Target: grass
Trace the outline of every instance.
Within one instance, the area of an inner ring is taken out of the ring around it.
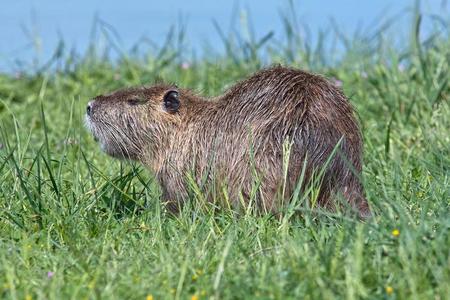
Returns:
[[[0,75],[0,298],[13,299],[167,299],[253,299],[450,299],[450,92],[449,79],[450,41],[448,27],[438,23],[426,39],[420,36],[421,22],[427,18],[416,11],[411,26],[411,39],[399,40],[404,47],[393,47],[387,24],[381,24],[371,33],[348,38],[337,32],[323,33],[314,46],[297,33],[295,16],[283,15],[286,32],[281,37],[270,33],[262,38],[220,32],[226,49],[225,54],[205,53],[203,57],[188,56],[182,48],[183,33],[173,31],[163,48],[143,54],[123,52],[116,62],[92,48],[85,55],[68,55],[59,49],[51,61],[32,71]],[[83,126],[83,116],[88,98],[120,87],[150,83],[163,79],[211,95],[217,95],[237,80],[270,63],[280,63],[321,73],[341,84],[357,110],[362,124],[365,143],[365,165],[363,175],[368,199],[375,214],[374,219],[364,222],[339,214],[314,213],[307,209],[279,220],[268,215],[258,216],[250,213],[237,217],[229,211],[209,212],[199,208],[198,203],[190,205],[177,217],[169,216],[159,201],[160,191],[151,174],[137,165],[116,161],[103,154]],[[328,39],[337,39],[340,46],[334,48]],[[338,49],[344,50],[338,58],[330,58]]]

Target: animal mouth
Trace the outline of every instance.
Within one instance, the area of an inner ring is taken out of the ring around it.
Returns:
[[[113,126],[101,120],[99,120],[87,114],[86,113],[85,120],[85,126],[90,132],[95,142],[99,144],[101,150],[105,153],[113,157],[121,159],[135,159],[136,155],[133,146],[126,146],[130,143],[127,139],[123,140],[122,134],[125,133],[120,132]]]
[[[95,142],[99,142],[99,138],[94,127],[94,123],[91,117],[87,114],[86,113],[85,120],[85,126],[89,131],[92,135],[94,139]]]
[[[85,125],[91,134],[95,142],[99,144],[101,150],[105,153],[113,157],[119,158],[119,159],[128,157],[126,150],[120,149],[118,150],[111,146],[111,141],[108,140],[108,136],[104,134],[101,128],[101,122],[99,123],[89,115],[86,115],[85,120]]]

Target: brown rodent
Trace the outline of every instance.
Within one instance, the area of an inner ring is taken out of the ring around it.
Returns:
[[[98,96],[87,105],[87,125],[105,152],[114,157],[137,160],[155,172],[163,191],[163,197],[170,210],[177,211],[189,197],[189,186],[187,178],[208,187],[207,200],[228,199],[232,206],[238,207],[252,200],[259,211],[277,212],[289,200],[303,175],[302,190],[321,174],[317,203],[323,207],[334,209],[338,199],[343,199],[363,217],[369,216],[370,212],[359,177],[362,166],[362,137],[351,106],[347,99],[339,89],[322,77],[295,69],[277,66],[260,71],[230,88],[223,95],[210,99],[203,98],[186,89],[180,89],[172,85],[160,85],[120,90],[107,95]],[[287,169],[285,163],[289,152]]]

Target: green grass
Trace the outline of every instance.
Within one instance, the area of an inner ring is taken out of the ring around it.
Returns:
[[[166,46],[156,52],[151,51],[144,55],[122,54],[118,63],[102,56],[93,48],[83,56],[56,54],[53,60],[42,68],[17,75],[0,74],[0,298],[13,299],[144,299],[150,294],[155,299],[189,299],[193,296],[218,299],[450,299],[450,94],[449,77],[450,43],[449,30],[437,24],[429,39],[418,39],[422,17],[417,13],[411,28],[411,39],[401,39],[402,47],[390,47],[394,35],[383,30],[350,39],[341,38],[337,31],[322,38],[313,46],[296,33],[293,17],[283,15],[286,31],[281,38],[270,34],[260,40],[251,36],[222,34],[226,51],[224,55],[209,53],[199,58],[187,55],[180,45],[184,33],[169,37]],[[365,143],[365,164],[363,174],[367,195],[376,217],[365,223],[341,214],[329,214],[307,210],[281,219],[251,214],[236,216],[229,211],[209,212],[199,208],[198,203],[189,206],[177,217],[168,215],[159,201],[159,189],[151,174],[139,166],[114,160],[103,154],[83,126],[83,116],[88,98],[121,87],[151,83],[162,79],[210,95],[218,95],[237,80],[270,63],[279,63],[317,72],[342,81],[344,90],[357,110],[362,124]],[[338,60],[334,58],[336,51],[325,42],[336,37],[344,50]],[[180,67],[183,61],[190,61],[189,69]],[[401,233],[397,236],[391,234],[395,228]]]

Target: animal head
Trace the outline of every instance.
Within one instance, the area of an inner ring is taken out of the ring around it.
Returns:
[[[175,86],[163,85],[157,85],[152,87],[132,88],[119,90],[109,94],[97,96],[89,102],[86,108],[86,124],[93,135],[95,140],[99,142],[102,150],[113,157],[137,160],[155,150],[159,147],[163,147],[164,142],[180,121],[180,111],[183,105],[181,100],[182,94]]]

